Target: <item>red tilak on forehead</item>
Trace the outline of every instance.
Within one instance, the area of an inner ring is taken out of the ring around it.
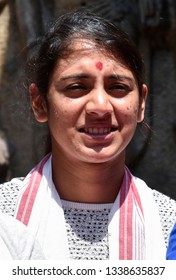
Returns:
[[[96,64],[96,68],[101,71],[103,68],[103,63],[101,62],[97,62]]]

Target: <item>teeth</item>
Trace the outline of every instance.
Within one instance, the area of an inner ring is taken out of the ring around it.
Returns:
[[[96,135],[105,135],[109,133],[110,133],[111,129],[112,128],[85,128],[85,132],[89,134]]]

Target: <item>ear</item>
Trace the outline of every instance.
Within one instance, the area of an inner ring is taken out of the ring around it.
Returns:
[[[139,107],[138,114],[138,123],[140,123],[144,120],[144,116],[146,103],[148,91],[148,89],[145,83],[144,85],[143,83],[142,87],[142,91],[140,97]]]
[[[39,91],[37,85],[34,83],[32,83],[29,88],[29,92],[30,96],[31,104],[35,117],[38,122],[47,122],[48,120],[48,111],[46,101],[43,96]]]

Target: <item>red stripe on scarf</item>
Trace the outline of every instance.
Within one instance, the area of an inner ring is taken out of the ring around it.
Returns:
[[[128,199],[127,220],[128,220],[127,225],[127,246],[126,259],[128,260],[132,260],[133,258],[133,196],[131,188],[129,190]]]
[[[50,155],[49,153],[47,156],[45,156],[43,160],[36,166],[32,172],[32,174],[28,185],[22,196],[18,210],[16,217],[16,219],[20,221],[24,224],[27,225],[29,221],[32,210],[35,200],[40,184],[42,177],[42,173],[44,164],[45,164],[48,159]]]
[[[144,216],[143,210],[140,197],[136,187],[132,178],[131,177],[131,181],[132,185],[131,184],[133,191],[134,195],[137,203],[143,216]]]
[[[122,260],[132,260],[133,258],[133,248],[135,244],[133,244],[133,234],[135,234],[135,232],[133,232],[133,206],[134,200],[135,200],[139,207],[143,215],[143,211],[141,201],[136,187],[133,181],[133,179],[128,169],[126,169],[120,192],[120,203],[119,224],[119,259]]]

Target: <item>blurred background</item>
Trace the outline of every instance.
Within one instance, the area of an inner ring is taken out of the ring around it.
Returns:
[[[31,41],[45,32],[55,18],[66,11],[81,7],[86,7],[101,14],[115,23],[120,25],[131,37],[137,45],[141,52],[146,66],[146,79],[149,89],[146,114],[146,122],[151,129],[138,128],[136,134],[127,151],[127,164],[135,175],[145,180],[148,185],[176,199],[176,0],[106,0],[102,1],[98,0],[49,0],[0,0],[0,183],[15,177],[25,176],[29,171],[42,157],[45,152],[45,146],[47,131],[45,125],[37,124],[30,115],[30,107],[27,101],[27,93],[23,86],[23,68],[28,54],[24,47]]]

